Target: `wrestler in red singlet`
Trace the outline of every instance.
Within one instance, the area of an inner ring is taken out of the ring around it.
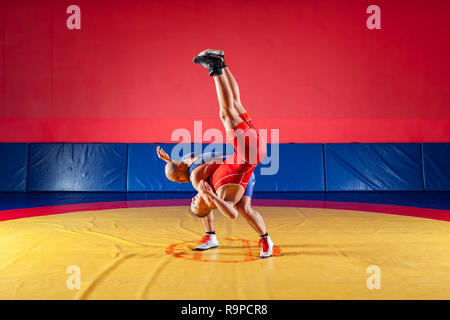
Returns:
[[[216,192],[222,187],[228,184],[238,184],[245,190],[248,182],[255,168],[264,157],[266,153],[266,142],[259,134],[247,112],[240,115],[240,116],[243,121],[236,126],[233,131],[227,132],[228,138],[232,140],[235,151],[236,152],[222,164],[218,168],[211,176],[211,185]]]

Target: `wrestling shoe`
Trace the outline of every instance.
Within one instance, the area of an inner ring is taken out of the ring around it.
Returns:
[[[208,55],[213,56],[221,57],[223,60],[221,67],[221,68],[225,68],[226,66],[224,59],[224,51],[220,50],[210,49],[206,49],[198,54],[198,56]]]
[[[196,56],[193,60],[194,63],[199,64],[206,68],[209,72],[209,76],[214,76],[222,74],[222,65],[224,61],[224,60],[221,56],[217,55],[203,54],[205,55],[200,55]]]
[[[269,235],[266,236],[262,237],[261,237],[259,241],[259,246],[262,247],[260,254],[260,258],[266,258],[272,256],[274,244]]]
[[[201,241],[201,245],[194,248],[193,250],[200,251],[204,251],[209,249],[218,247],[219,245],[218,241],[215,234],[206,234],[202,239]]]

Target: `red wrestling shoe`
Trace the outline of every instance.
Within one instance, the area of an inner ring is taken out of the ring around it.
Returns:
[[[272,256],[274,244],[269,235],[260,238],[259,242],[259,246],[263,248],[262,249],[260,253],[260,258],[266,258]]]

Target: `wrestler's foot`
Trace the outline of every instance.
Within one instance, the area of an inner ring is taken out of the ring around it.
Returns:
[[[209,72],[209,76],[214,76],[222,74],[222,64],[224,60],[221,56],[217,55],[203,54],[205,55],[200,55],[196,56],[193,60],[193,62],[201,65],[206,68]]]
[[[198,56],[209,55],[214,55],[219,56],[223,58],[224,58],[224,51],[222,50],[210,49],[206,49],[198,54]]]
[[[218,241],[215,234],[207,234],[202,238],[201,243],[201,245],[194,248],[193,250],[199,251],[203,251],[214,248],[218,247],[219,245]]]
[[[272,256],[274,244],[269,235],[268,235],[261,237],[259,242],[259,246],[262,246],[262,249],[260,253],[260,258],[266,258]]]
[[[224,59],[224,51],[220,50],[210,49],[206,49],[198,54],[198,56],[208,55],[221,57],[223,59],[222,66],[220,67],[224,68],[226,67],[226,65]]]

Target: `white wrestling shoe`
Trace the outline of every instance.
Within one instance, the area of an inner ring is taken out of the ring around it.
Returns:
[[[260,258],[267,258],[271,256],[272,256],[274,244],[269,235],[268,236],[260,238],[259,245],[259,246],[263,246],[262,247],[260,254]]]
[[[219,245],[217,238],[215,234],[207,234],[202,238],[201,243],[201,245],[194,248],[193,250],[200,251],[204,251],[209,249],[218,247]]]

